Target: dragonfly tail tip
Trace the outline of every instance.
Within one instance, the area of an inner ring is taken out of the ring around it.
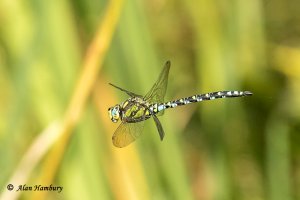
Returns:
[[[253,93],[249,91],[245,91],[244,94],[245,96],[249,96],[253,95]]]

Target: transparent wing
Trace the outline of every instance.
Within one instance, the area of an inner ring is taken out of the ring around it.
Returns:
[[[152,87],[150,91],[144,96],[144,100],[150,103],[163,103],[164,101],[164,97],[166,92],[168,80],[168,76],[170,67],[170,61],[167,61],[165,64],[163,69],[158,79]]]
[[[162,141],[165,135],[164,131],[160,122],[158,118],[154,115],[153,114],[153,118],[157,128],[161,141]]]
[[[144,125],[144,121],[140,121],[142,122],[132,123],[121,123],[114,133],[112,137],[112,141],[114,145],[115,146],[121,148],[126,146],[135,141],[141,134],[143,130]]]
[[[142,96],[129,91],[119,87],[111,83],[108,84],[128,94],[129,96],[134,97],[142,97]]]

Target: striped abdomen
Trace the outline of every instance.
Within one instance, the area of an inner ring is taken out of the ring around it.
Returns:
[[[239,97],[248,96],[252,95],[252,93],[248,91],[218,91],[220,92],[215,92],[197,95],[192,96],[164,103],[158,103],[150,105],[149,109],[152,111],[152,114],[157,114],[157,113],[166,109],[184,105],[197,102],[208,100],[212,100],[220,98],[228,98]]]

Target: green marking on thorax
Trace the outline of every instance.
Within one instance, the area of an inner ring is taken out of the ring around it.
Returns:
[[[136,112],[137,113],[133,116],[136,118],[140,117],[144,115],[144,112],[145,108],[141,106],[137,105],[134,105],[131,107],[127,110],[126,109],[125,115],[126,117],[130,117],[132,112]]]

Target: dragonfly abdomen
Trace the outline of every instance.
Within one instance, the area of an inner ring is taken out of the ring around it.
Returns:
[[[220,98],[228,98],[239,97],[248,96],[252,95],[252,93],[247,91],[217,91],[219,92],[214,92],[210,93],[195,95],[189,97],[183,98],[177,100],[171,101],[164,103],[159,103],[150,105],[150,110],[151,110],[153,114],[157,114],[157,113],[166,109],[173,108],[179,106],[186,105],[192,103],[200,102],[201,101],[212,100]]]

